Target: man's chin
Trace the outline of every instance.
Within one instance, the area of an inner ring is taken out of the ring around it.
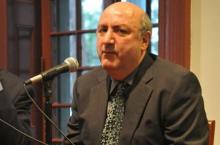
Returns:
[[[108,70],[113,70],[117,68],[113,65],[111,64],[102,64],[102,68]]]

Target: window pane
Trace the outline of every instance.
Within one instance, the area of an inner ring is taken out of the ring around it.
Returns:
[[[97,54],[96,47],[96,34],[94,33],[88,33],[90,34],[86,34],[82,35],[82,44],[83,48],[82,53],[82,65],[89,66],[96,66],[100,64]]]
[[[123,0],[121,1],[125,1],[133,3],[137,5],[143,9],[144,10],[146,10],[146,0]]]
[[[158,27],[154,27],[152,30],[151,46],[151,52],[156,55],[158,55]]]
[[[159,3],[158,0],[152,0],[151,7],[151,19],[152,23],[158,23],[158,7]]]
[[[55,32],[59,32],[75,30],[75,0],[51,0],[52,12],[52,31]]]
[[[72,101],[72,93],[73,87],[76,77],[76,73],[64,73],[54,78],[53,83],[53,97],[54,101],[61,103],[71,103]],[[64,36],[62,37],[56,37],[52,38],[52,50],[53,64],[54,66],[60,64],[62,64],[66,58],[71,56],[75,58],[76,58],[75,36]],[[53,115],[55,116],[54,119],[57,119],[58,123],[60,129],[66,133],[66,125],[70,115],[71,111],[70,109],[58,109],[53,111],[54,113]],[[59,135],[61,134],[57,132],[55,136],[63,137]]]
[[[53,66],[63,63],[65,59],[71,56],[75,58],[76,58],[75,47],[76,46],[71,44],[75,44],[75,36],[64,36],[62,37],[56,37],[52,39],[52,48]],[[76,77],[75,75],[76,73],[71,74],[71,76],[68,72],[67,74],[63,74],[59,76],[57,80],[56,79],[58,85],[55,84],[54,87],[58,89],[54,89],[57,90],[56,94],[54,94],[57,100],[60,102],[64,103],[71,102],[71,100],[70,96],[72,96],[72,89],[74,78]]]
[[[96,28],[98,21],[100,15],[102,11],[103,1],[101,0],[92,0],[94,1],[88,0],[83,0],[82,3],[82,29],[96,29]]]
[[[68,108],[61,108],[63,109],[55,108],[57,109],[53,109],[53,121],[58,125],[59,129],[61,129],[64,134],[67,134],[67,125],[70,115],[71,110]],[[63,138],[63,135],[56,129],[54,128],[56,127],[51,128],[54,130],[52,130],[53,134],[53,138]],[[53,143],[53,145],[62,145],[64,144]]]
[[[56,65],[63,62],[64,59],[70,56],[75,56],[75,50],[76,48],[74,44],[75,44],[75,36],[64,36],[60,37],[53,37],[52,40],[52,51],[53,61],[53,65]]]

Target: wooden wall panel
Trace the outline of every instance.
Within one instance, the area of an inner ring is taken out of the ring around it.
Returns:
[[[7,68],[7,36],[8,38],[7,31],[7,0],[0,0],[0,16],[1,20],[0,25],[0,68]]]
[[[191,67],[190,66],[190,18],[191,16],[190,12],[191,4],[191,0],[160,0],[159,7],[159,55],[164,58],[170,60],[175,63],[179,64],[187,68]]]

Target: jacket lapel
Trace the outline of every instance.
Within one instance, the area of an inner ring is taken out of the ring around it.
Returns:
[[[101,83],[99,83],[92,88],[90,94],[89,99],[90,97],[90,101],[87,111],[88,109],[88,115],[92,115],[88,117],[88,121],[90,124],[91,130],[90,129],[88,130],[93,131],[88,134],[92,134],[92,141],[95,141],[91,144],[99,144],[100,136],[101,135],[105,120],[106,114],[107,103],[108,99],[107,87],[106,78],[106,74],[105,77],[101,77],[97,80]]]
[[[150,87],[148,83],[152,80],[152,73],[148,71],[143,78],[144,79],[141,79],[137,86],[131,91],[127,101],[126,104],[125,116],[124,119],[121,133],[120,138],[120,143],[128,145],[130,144],[134,134],[139,125],[140,122],[142,118],[148,102],[150,98],[152,92],[152,88]]]

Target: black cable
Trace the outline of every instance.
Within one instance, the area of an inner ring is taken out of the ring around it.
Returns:
[[[36,108],[40,111],[47,120],[49,120],[50,123],[61,133],[63,137],[69,141],[72,145],[74,145],[70,139],[63,133],[61,129],[59,129],[59,128],[53,120],[49,118],[46,114],[39,106],[36,102],[31,96],[27,89],[25,84],[24,83],[24,88],[28,96],[33,103]]]
[[[35,139],[35,138],[20,130],[14,127],[14,126],[0,118],[0,122],[1,122],[15,130],[20,133],[26,137],[27,137],[35,141],[44,145],[49,145],[37,139]]]

